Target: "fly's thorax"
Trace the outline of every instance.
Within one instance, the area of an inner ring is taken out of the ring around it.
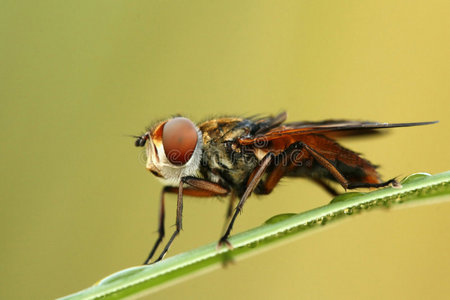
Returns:
[[[185,118],[177,117],[161,123],[153,130],[149,134],[149,139],[146,148],[147,159],[146,168],[159,178],[165,185],[178,185],[182,177],[189,176],[197,176],[201,160],[203,144],[201,131],[189,120]]]
[[[252,152],[239,148],[233,148],[231,143],[210,141],[209,143],[204,143],[203,148],[202,162],[200,167],[202,176],[208,180],[236,190],[240,190],[240,187],[245,185],[249,176],[255,167],[257,166],[258,160]]]

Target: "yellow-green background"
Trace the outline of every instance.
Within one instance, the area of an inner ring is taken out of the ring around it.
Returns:
[[[157,212],[160,183],[144,168],[140,151],[126,134],[138,134],[153,121],[179,113],[198,121],[216,114],[247,115],[288,111],[290,121],[342,118],[399,122],[441,120],[440,124],[418,128],[395,129],[385,136],[364,140],[344,141],[345,145],[364,154],[378,165],[385,179],[421,171],[436,173],[449,169],[450,31],[450,1],[440,1],[129,1],[4,1],[0,2],[0,155],[1,159],[0,264],[0,299],[48,299],[74,292],[113,272],[142,262],[156,237]],[[153,295],[155,299],[305,298],[405,298],[409,299],[442,298],[450,293],[450,204],[443,204],[399,210],[372,212],[247,259],[170,287]],[[256,226],[276,213],[303,211],[327,203],[331,198],[318,187],[305,180],[285,180],[270,196],[250,199],[235,227],[235,233]],[[222,227],[226,204],[215,199],[185,198],[184,229],[168,255],[172,255],[217,240]],[[167,199],[167,227],[174,223],[175,198]]]

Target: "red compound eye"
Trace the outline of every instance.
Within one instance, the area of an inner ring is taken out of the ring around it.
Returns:
[[[163,131],[162,138],[165,155],[172,164],[179,165],[183,165],[188,162],[195,150],[197,143],[198,137],[196,129],[194,125],[189,119],[178,117],[168,121],[164,126]]]

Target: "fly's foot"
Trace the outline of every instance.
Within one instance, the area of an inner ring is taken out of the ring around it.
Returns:
[[[402,188],[402,187],[401,183],[396,180],[397,179],[392,179],[392,180],[391,184],[393,188]]]
[[[220,250],[224,245],[230,250],[234,249],[233,248],[233,247],[226,237],[222,237],[219,241],[216,247],[217,250]]]

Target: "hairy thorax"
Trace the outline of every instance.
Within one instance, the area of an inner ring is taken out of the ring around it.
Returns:
[[[242,183],[247,181],[253,169],[257,166],[258,160],[252,151],[246,151],[245,147],[236,147],[235,139],[247,134],[248,128],[245,123],[242,123],[242,119],[234,118],[223,118],[204,122],[198,126],[203,133],[203,152],[200,171],[204,178],[211,181],[222,185],[234,190],[240,194],[239,187],[245,186]]]

